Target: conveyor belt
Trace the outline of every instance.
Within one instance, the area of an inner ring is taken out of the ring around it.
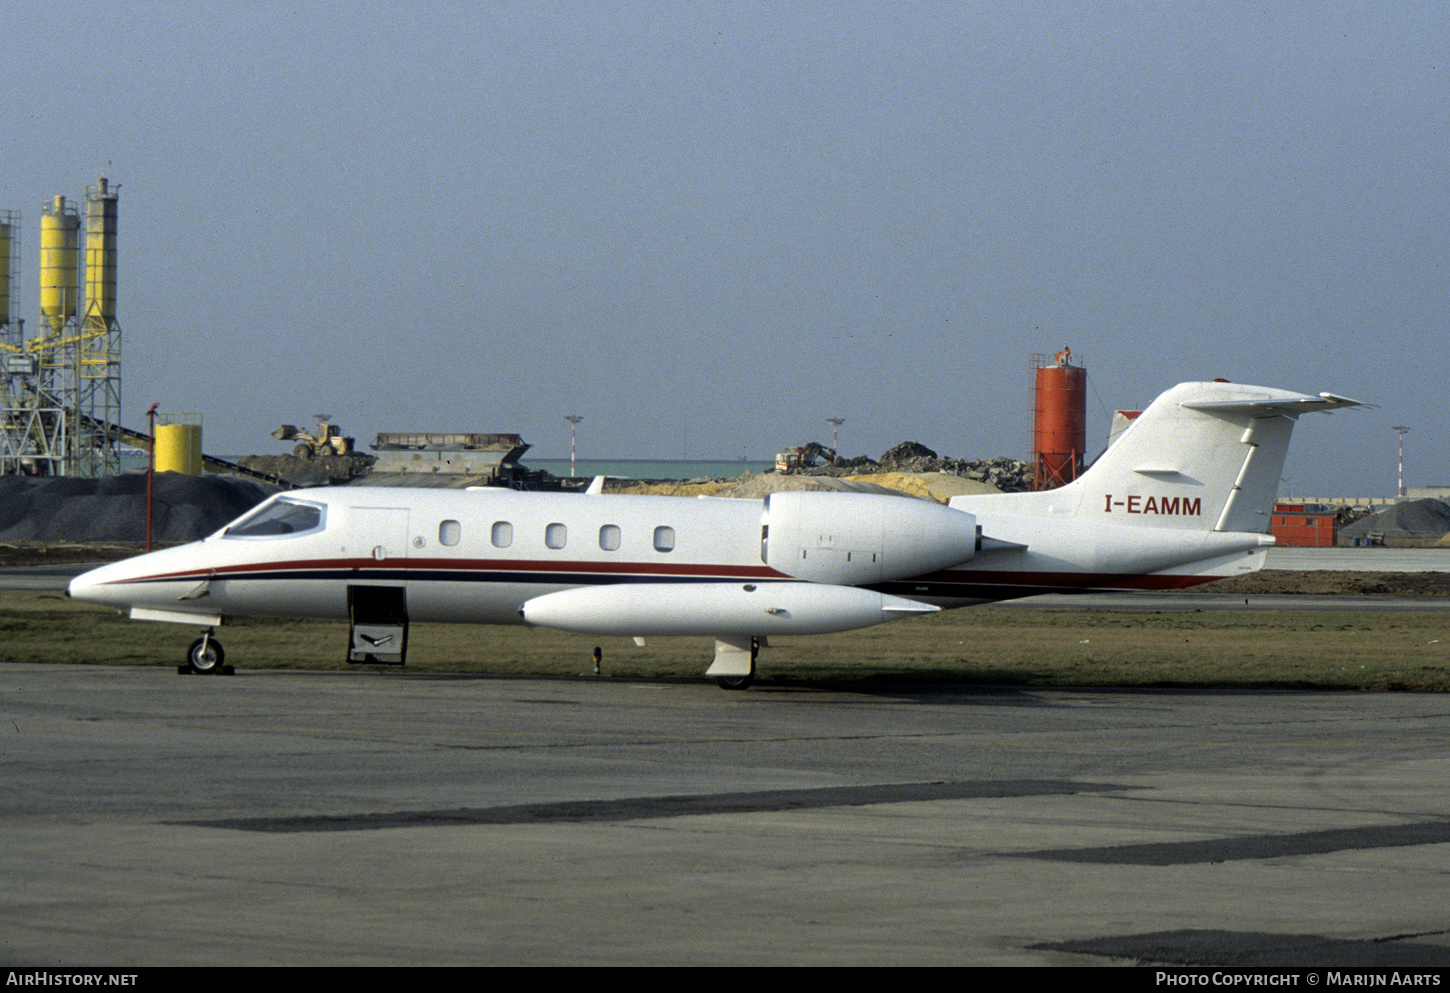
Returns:
[[[251,469],[236,463],[202,453],[203,468],[216,472],[229,473],[253,477],[289,489],[296,488],[278,476]],[[106,425],[109,440],[118,441],[145,451],[150,451],[151,445],[150,436],[119,425]],[[82,419],[93,425],[99,425],[95,421],[82,415]]]

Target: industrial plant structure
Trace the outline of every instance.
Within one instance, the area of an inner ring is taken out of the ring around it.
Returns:
[[[17,306],[20,215],[14,211],[0,211],[0,439],[0,474],[99,476],[120,472],[121,331],[116,312],[117,266],[117,193],[104,177],[86,190],[84,233],[77,210],[59,195],[43,207],[40,218],[40,333],[28,336]]]

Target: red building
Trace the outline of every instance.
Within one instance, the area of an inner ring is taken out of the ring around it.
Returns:
[[[1271,532],[1279,546],[1320,547],[1333,547],[1337,543],[1338,519],[1334,510],[1321,504],[1303,504],[1281,503],[1274,506],[1271,521]]]

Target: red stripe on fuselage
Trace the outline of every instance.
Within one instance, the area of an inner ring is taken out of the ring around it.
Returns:
[[[718,579],[790,579],[786,575],[764,566],[742,566],[701,563],[629,563],[570,561],[555,562],[534,560],[480,560],[397,558],[380,560],[369,558],[299,560],[261,563],[247,563],[133,577],[112,582],[122,583],[241,578],[256,573],[334,571],[472,572],[556,573],[563,572],[590,575],[636,575],[694,577]]]
[[[370,557],[250,563],[141,576],[112,582],[135,583],[212,579],[244,579],[253,574],[274,574],[280,572],[353,571],[365,576],[370,571],[485,573],[567,573],[596,576],[642,576],[737,580],[790,580],[789,576],[764,566],[717,565],[705,563],[625,563],[576,561],[425,559],[416,558],[376,560]],[[1213,576],[952,570],[905,578],[894,582],[951,585],[1040,587],[1045,592],[1064,589],[1107,589],[1168,590],[1183,589],[1225,577]]]

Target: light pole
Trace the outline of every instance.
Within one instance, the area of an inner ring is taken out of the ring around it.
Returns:
[[[833,426],[832,439],[832,450],[838,450],[839,446],[838,441],[838,430],[840,425],[844,423],[845,419],[838,417],[829,417],[825,421]]]
[[[571,478],[575,477],[575,440],[577,424],[583,421],[583,417],[579,415],[569,415],[564,418],[571,424],[570,432],[571,436],[570,459],[570,470]]]
[[[153,501],[155,465],[155,445],[156,441],[155,420],[159,403],[153,403],[147,411],[150,439],[148,456],[146,533],[146,551],[150,553],[152,549],[153,523]]]
[[[1395,426],[1391,428],[1398,435],[1398,479],[1397,496],[1402,497],[1406,496],[1406,489],[1404,484],[1403,467],[1403,437],[1411,429],[1407,426]]]

